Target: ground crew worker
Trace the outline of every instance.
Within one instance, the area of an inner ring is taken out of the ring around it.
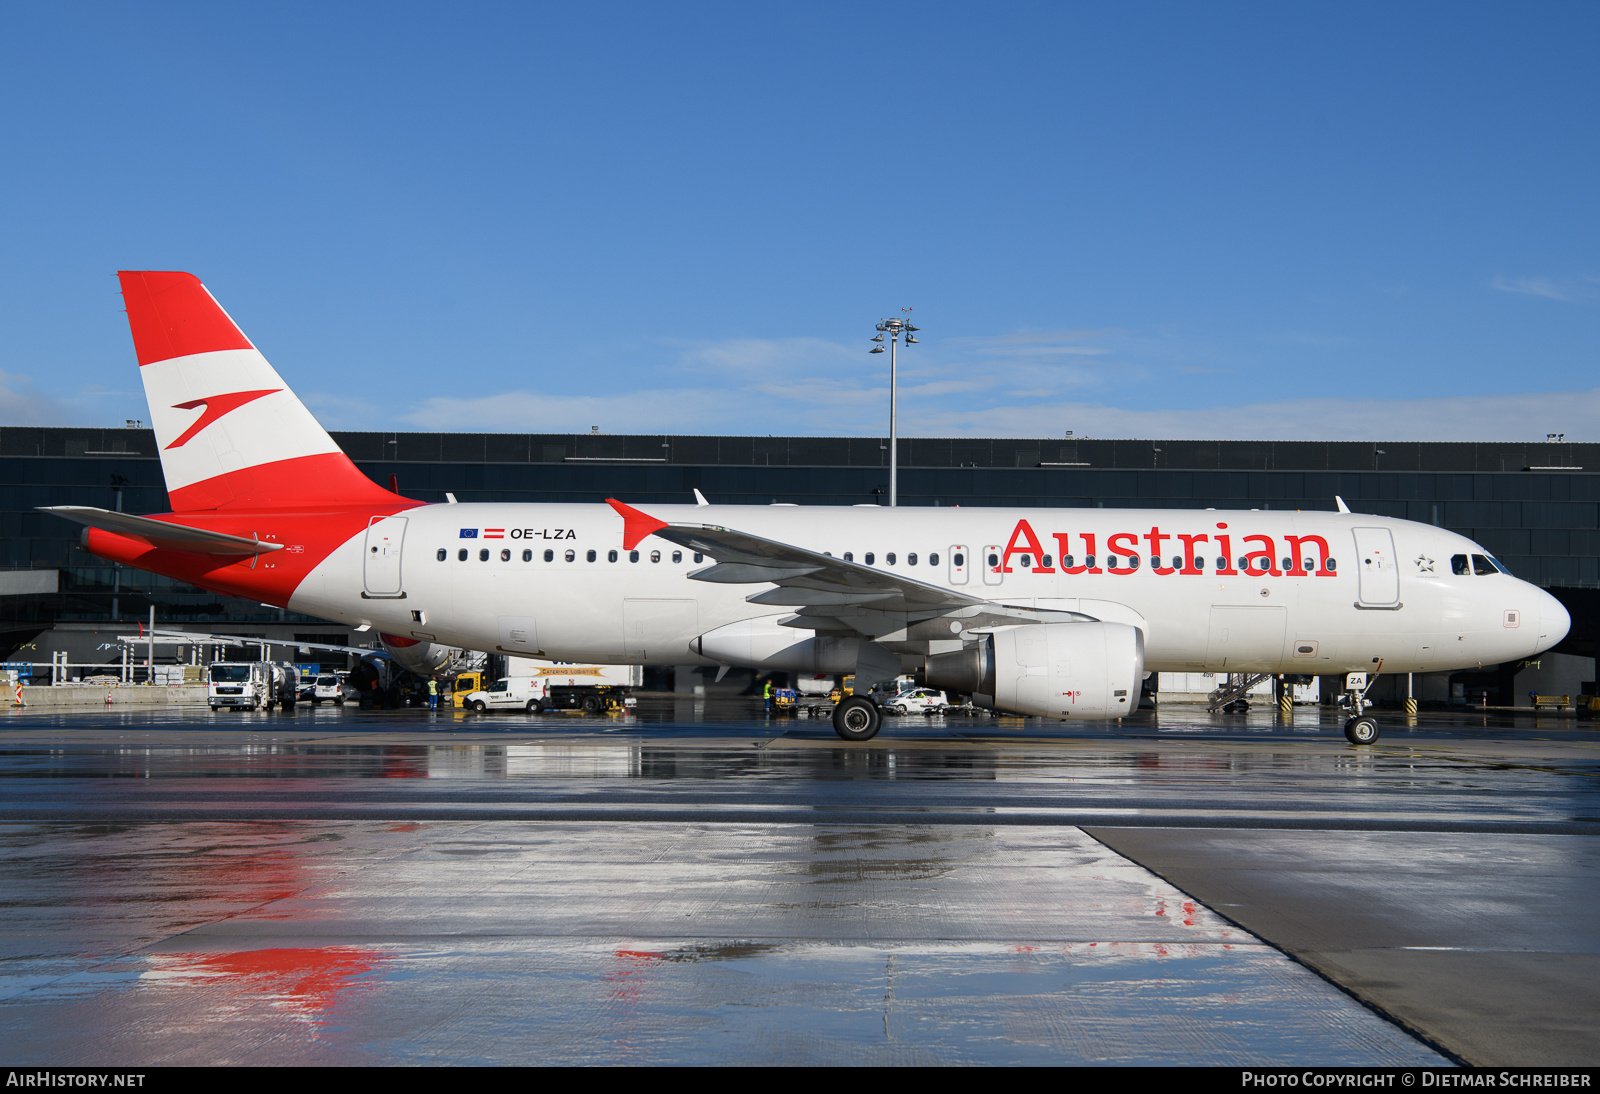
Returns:
[[[437,681],[430,677],[427,684],[428,692],[428,705],[430,710],[436,711],[438,707],[438,688]]]
[[[766,710],[769,714],[772,708],[773,690],[773,686],[770,678],[768,678],[763,687],[763,697]]]

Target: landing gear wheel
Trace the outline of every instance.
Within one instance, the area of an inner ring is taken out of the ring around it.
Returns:
[[[876,736],[881,726],[881,714],[877,706],[871,700],[861,696],[853,696],[840,703],[835,709],[833,719],[836,734],[844,740],[856,742],[864,742]]]
[[[585,714],[595,715],[601,712],[603,708],[603,702],[600,696],[591,694],[584,697],[582,701],[582,708]]]
[[[1351,744],[1362,745],[1374,743],[1380,737],[1380,730],[1377,721],[1369,716],[1361,716],[1348,720],[1344,728],[1345,735]]]

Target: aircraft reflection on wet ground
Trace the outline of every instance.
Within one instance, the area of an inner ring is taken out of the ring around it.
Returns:
[[[1600,1059],[1600,854],[1596,850],[1600,735],[1567,719],[1427,716],[1367,749],[1347,745],[1335,719],[1172,714],[1107,728],[969,719],[897,719],[868,747],[839,743],[825,723],[769,720],[745,703],[646,702],[638,718],[609,720],[320,711],[284,716],[99,712],[0,719],[0,851],[9,893],[0,951],[0,1048],[24,1064],[537,1062],[770,1063],[1593,1063]]]

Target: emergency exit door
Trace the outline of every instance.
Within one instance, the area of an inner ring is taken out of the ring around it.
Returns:
[[[1399,573],[1391,532],[1385,528],[1358,527],[1353,530],[1356,545],[1359,586],[1358,602],[1361,607],[1396,608],[1400,606]]]
[[[364,551],[364,581],[365,595],[369,598],[402,598],[401,554],[407,519],[403,517],[372,517],[367,530]]]
[[[983,550],[982,561],[984,581],[986,585],[1002,585],[1004,575],[1003,564],[1004,558],[1002,548],[998,545],[986,545]]]

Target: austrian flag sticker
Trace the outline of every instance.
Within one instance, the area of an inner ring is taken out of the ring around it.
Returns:
[[[485,528],[483,531],[483,538],[488,539],[500,539],[505,538],[505,528]]]

